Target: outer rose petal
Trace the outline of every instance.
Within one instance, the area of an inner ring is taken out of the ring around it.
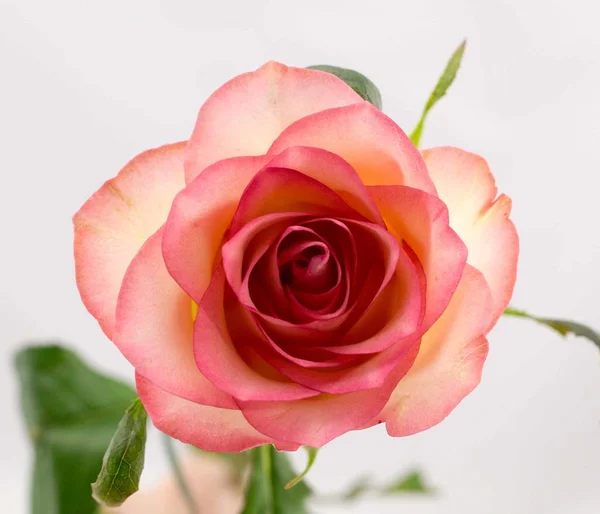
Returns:
[[[386,428],[391,436],[406,436],[425,430],[442,421],[479,382],[488,347],[485,335],[492,314],[492,301],[489,289],[482,274],[467,264],[459,286],[445,312],[423,338],[417,358],[412,368],[399,383],[385,408],[377,419],[387,421]]]
[[[518,237],[512,221],[508,219],[511,208],[511,200],[503,194],[496,198],[497,190],[494,179],[485,160],[477,155],[456,148],[442,147],[423,151],[423,155],[440,197],[448,205],[451,226],[460,236],[468,248],[468,262],[482,272],[491,289],[494,307],[493,324],[498,319],[510,300],[516,279],[517,262],[519,247]]]
[[[391,391],[401,376],[405,374],[412,363],[419,346],[414,344],[411,358],[406,359],[399,364],[382,387],[338,395],[323,394],[313,398],[287,402],[238,402],[246,419],[258,430],[275,438],[283,437],[296,443],[319,448],[333,439],[351,430],[362,427],[367,421],[378,414],[389,397]]]
[[[454,230],[449,225],[447,207],[436,197],[412,188],[401,186],[370,186],[369,192],[376,203],[391,232],[399,238],[407,241],[410,247],[418,256],[426,276],[426,307],[423,330],[428,329],[440,316],[448,304],[460,281],[467,258],[467,249]]]
[[[232,157],[264,154],[278,135],[293,122],[310,114],[334,107],[365,102],[348,85],[333,75],[320,71],[289,67],[276,62],[268,62],[256,71],[239,75],[225,84],[212,94],[200,109],[195,127],[186,150],[186,181],[190,182],[207,166],[217,161]]]
[[[138,372],[162,388],[176,395],[198,403],[225,408],[237,408],[231,396],[218,389],[202,375],[195,364],[193,350],[193,324],[190,299],[168,273],[162,258],[161,247],[163,228],[150,237],[133,260],[125,275],[117,304],[113,341]]]
[[[243,192],[256,174],[271,158],[264,156],[259,157],[241,157],[220,161],[206,170],[176,196],[166,224],[163,242],[163,255],[169,272],[179,284],[196,302],[200,301],[209,283],[223,237],[229,226]]]
[[[153,423],[159,430],[183,442],[191,444],[205,451],[226,452],[240,452],[261,445],[270,443],[275,444],[278,448],[287,450],[296,449],[297,445],[286,443],[279,443],[259,432],[249,425],[239,410],[224,409],[197,404],[170,394],[156,386],[140,374],[136,374],[136,385],[139,396]]]
[[[286,402],[240,402],[242,412],[251,425],[270,434],[284,435],[292,439],[298,444],[319,448],[328,442],[345,433],[362,425],[380,411],[386,400],[377,388],[341,395],[322,395],[309,399]]]
[[[420,154],[406,135],[392,120],[367,102],[322,111],[295,122],[278,137],[269,150],[268,154],[277,154],[292,146],[310,146],[324,149],[340,156],[354,168],[365,185],[405,185],[416,188],[435,194],[435,188]]]
[[[185,186],[183,167],[183,153],[186,142],[168,145],[142,153],[129,162],[116,177],[106,182],[81,208],[73,218],[75,234],[74,248],[77,284],[85,306],[96,319],[107,336],[111,339],[114,326],[117,298],[123,277],[129,264],[147,238],[157,230],[166,220],[173,198]]]

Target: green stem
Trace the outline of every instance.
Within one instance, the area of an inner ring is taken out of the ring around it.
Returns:
[[[424,110],[419,121],[417,125],[413,131],[409,136],[415,147],[419,147],[425,120],[426,116],[427,116],[428,110]]]
[[[448,62],[434,89],[430,95],[424,108],[420,119],[417,125],[413,131],[409,136],[414,145],[418,148],[420,143],[425,121],[429,112],[433,107],[446,93],[448,89],[452,84],[455,78],[465,50],[466,40],[464,40],[455,51]]]
[[[265,489],[265,498],[274,498],[273,493],[272,470],[272,466],[271,449],[270,445],[263,445],[258,448],[263,475],[268,479],[263,481]]]
[[[181,469],[172,438],[165,434],[162,435],[168,459],[174,473],[177,484],[187,505],[190,514],[198,514],[198,507],[188,485]]]

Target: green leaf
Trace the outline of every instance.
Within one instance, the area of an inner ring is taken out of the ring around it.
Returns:
[[[464,40],[453,53],[429,98],[424,108],[420,119],[417,125],[411,134],[410,138],[414,145],[418,147],[420,142],[424,126],[425,120],[429,112],[433,107],[442,97],[446,95],[447,91],[453,82],[456,76],[461,63],[466,45],[466,40]]]
[[[304,482],[300,482],[295,488],[286,490],[285,485],[296,476],[287,456],[284,452],[278,452],[270,444],[253,449],[251,453],[251,470],[249,482],[247,487],[245,505],[242,514],[306,514],[306,501],[311,492]]]
[[[565,336],[571,333],[577,336],[585,337],[594,343],[600,348],[600,334],[599,334],[591,328],[579,323],[567,320],[550,318],[545,318],[532,315],[524,311],[508,307],[504,312],[505,315],[530,319],[548,327],[551,328],[563,336]]]
[[[429,494],[434,492],[433,489],[426,485],[420,473],[416,472],[412,472],[400,477],[383,489],[384,494],[413,493]]]
[[[101,468],[102,458],[122,415],[136,395],[130,387],[95,372],[80,360],[73,352],[55,345],[24,348],[16,356],[15,363],[20,384],[23,416],[35,451],[32,491],[32,514],[91,514],[97,512],[98,506],[91,496],[91,485]]]
[[[308,457],[307,463],[303,472],[291,480],[286,484],[285,489],[289,489],[293,487],[303,480],[308,473],[312,467],[315,461],[319,451],[319,449],[307,446],[304,446],[305,451],[306,450]]]
[[[413,472],[400,476],[387,485],[381,486],[373,484],[369,477],[362,477],[352,483],[346,491],[339,494],[322,497],[321,499],[329,501],[352,502],[365,496],[379,497],[383,497],[401,494],[419,494],[428,495],[432,494],[436,491],[426,484],[421,474],[417,472]]]
[[[382,102],[381,95],[378,89],[372,81],[362,74],[353,70],[339,67],[326,65],[315,65],[306,67],[310,69],[323,71],[335,75],[347,84],[360,96],[365,100],[372,104],[379,109],[382,110]]]
[[[367,477],[362,477],[357,480],[350,485],[346,492],[342,493],[341,498],[342,501],[352,501],[360,497],[369,491],[371,487],[371,480]]]
[[[104,506],[118,506],[139,489],[139,483],[144,464],[146,437],[147,414],[139,399],[136,399],[127,410],[119,423],[105,454],[102,463],[102,467],[97,479],[92,485],[92,492],[94,499]]]

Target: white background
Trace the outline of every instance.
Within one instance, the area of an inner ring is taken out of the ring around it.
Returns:
[[[59,339],[70,343],[102,369],[131,379],[132,370],[81,305],[73,277],[71,217],[83,201],[130,158],[146,148],[188,138],[202,100],[224,81],[272,59],[299,66],[322,63],[353,67],[368,75],[382,91],[385,111],[408,131],[415,125],[420,110],[452,50],[466,35],[468,46],[463,67],[448,97],[433,111],[425,130],[423,145],[453,144],[480,153],[489,160],[501,190],[513,197],[515,221],[521,237],[520,275],[512,304],[543,314],[569,317],[600,327],[600,237],[597,199],[600,173],[599,132],[600,35],[597,9],[590,0],[499,0],[337,1],[317,0],[164,1],[0,0],[0,387],[3,411],[0,423],[0,511],[25,514],[31,454],[22,429],[11,356],[25,342]],[[437,498],[368,502],[341,509],[318,508],[322,513],[501,514],[594,514],[600,511],[600,352],[584,340],[565,339],[525,321],[504,318],[490,336],[491,349],[481,385],[443,424],[409,439],[390,439],[381,428],[345,436],[325,447],[309,478],[324,492],[340,488],[359,474],[370,473],[383,481],[408,468],[420,467],[439,490]],[[164,461],[158,449],[150,450],[146,485],[160,475]]]

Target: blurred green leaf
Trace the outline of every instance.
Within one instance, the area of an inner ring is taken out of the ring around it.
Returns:
[[[365,496],[388,496],[404,494],[414,494],[431,495],[436,491],[426,484],[421,474],[417,472],[412,472],[400,476],[388,484],[381,486],[374,484],[369,477],[361,477],[350,485],[346,491],[336,495],[330,495],[320,498],[329,501],[352,502]]]
[[[136,399],[127,410],[119,423],[105,454],[102,463],[102,467],[96,481],[92,485],[92,492],[94,499],[104,506],[118,506],[139,489],[139,483],[144,464],[146,437],[147,414],[139,399]]]
[[[347,84],[360,96],[365,100],[372,104],[379,109],[382,110],[382,102],[381,95],[378,89],[372,81],[362,74],[354,70],[328,65],[315,65],[306,67],[310,69],[323,71],[335,75]]]
[[[456,76],[461,63],[466,45],[466,40],[460,44],[451,57],[447,64],[434,89],[430,95],[422,113],[420,120],[410,136],[411,141],[418,147],[419,145],[426,118],[429,112],[433,107],[442,97],[446,95],[447,91],[452,84]]]
[[[304,446],[305,451],[306,450],[308,458],[307,463],[303,472],[299,475],[294,478],[286,484],[285,489],[289,489],[297,485],[308,473],[312,467],[315,461],[319,451],[319,449],[307,446]]]
[[[422,475],[417,472],[412,472],[403,476],[402,476],[383,488],[384,494],[411,493],[431,494],[435,491],[425,484]]]
[[[91,494],[91,484],[96,478],[101,468],[103,455],[124,412],[137,394],[125,384],[106,377],[91,369],[71,351],[56,345],[25,348],[17,353],[15,363],[21,389],[21,400],[23,415],[35,452],[32,491],[32,514],[93,514],[99,509]]]
[[[265,445],[251,450],[251,469],[249,482],[246,491],[245,506],[241,514],[306,514],[306,500],[312,492],[305,483],[301,482],[292,489],[285,489],[285,485],[297,475],[293,469],[285,452],[278,452],[270,445]]]
[[[508,307],[504,312],[505,315],[530,319],[548,327],[554,330],[563,336],[570,334],[587,338],[594,343],[600,348],[600,334],[599,334],[591,328],[579,323],[567,320],[550,318],[545,318],[532,315],[524,311]]]
[[[371,487],[371,482],[368,477],[362,477],[357,480],[350,485],[346,492],[342,493],[341,498],[344,501],[352,501],[358,498],[367,492]]]

